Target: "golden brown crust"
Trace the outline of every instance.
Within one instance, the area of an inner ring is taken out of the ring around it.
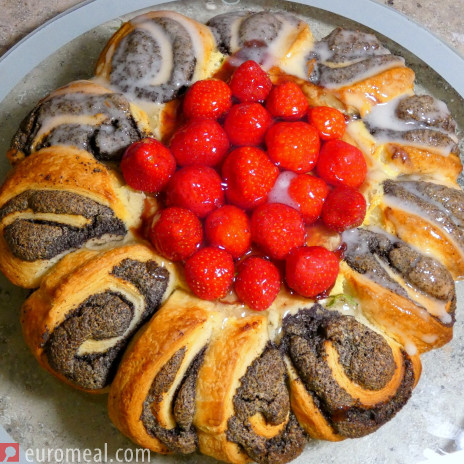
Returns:
[[[154,451],[162,453],[169,453],[169,449],[157,438],[148,433],[141,419],[143,407],[153,381],[163,367],[177,351],[184,348],[187,354],[185,364],[195,356],[208,342],[214,322],[211,309],[214,305],[204,301],[196,299],[178,290],[167,302],[137,336],[126,351],[111,388],[108,400],[108,405],[110,418],[119,430],[137,443]],[[167,417],[169,413],[165,413],[159,417],[166,422],[171,422],[172,418]]]
[[[163,299],[166,299],[177,285],[177,274],[174,266],[169,262],[165,261],[153,252],[151,248],[142,244],[121,246],[105,252],[89,251],[82,250],[68,255],[61,260],[54,269],[45,276],[39,289],[32,294],[25,302],[21,310],[21,321],[24,338],[29,347],[41,366],[63,381],[79,389],[92,393],[100,393],[107,390],[85,388],[67,378],[51,366],[45,350],[45,345],[56,328],[66,320],[89,296],[108,291],[117,291],[131,297],[133,301],[143,305],[140,290],[131,281],[123,279],[113,273],[113,269],[126,259],[142,262],[153,261],[167,269],[170,277]]]
[[[200,451],[217,459],[239,464],[249,462],[250,458],[245,454],[237,444],[228,441],[226,434],[228,426],[228,421],[234,414],[233,398],[239,385],[240,378],[242,378],[251,362],[261,354],[268,340],[266,318],[260,315],[234,320],[228,320],[222,330],[216,333],[205,356],[203,364],[199,372],[197,392],[197,408],[194,423],[198,430]]]
[[[413,351],[416,349],[421,353],[443,346],[451,340],[453,332],[452,325],[448,326],[409,299],[403,297],[376,283],[350,268],[344,261],[341,265],[341,271],[346,279],[347,290],[358,300],[363,313],[372,324],[393,338],[402,345]],[[449,311],[451,302],[447,302],[446,306]]]
[[[116,173],[97,161],[88,152],[68,147],[56,146],[41,150],[28,157],[11,171],[0,190],[0,209],[10,200],[27,191],[66,191],[94,201],[111,209],[115,217],[123,221],[127,230],[139,226],[144,195],[133,191],[122,183]],[[38,287],[43,274],[63,256],[57,256],[50,259],[37,259],[30,262],[13,255],[4,238],[4,228],[15,219],[20,217],[42,220],[63,221],[72,223],[77,220],[75,215],[53,215],[35,214],[29,210],[5,215],[0,224],[0,269],[14,284],[28,288]]]

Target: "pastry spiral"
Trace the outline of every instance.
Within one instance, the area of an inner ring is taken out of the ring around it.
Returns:
[[[59,145],[71,146],[91,153],[99,161],[119,161],[126,147],[132,143],[151,134],[147,117],[141,109],[128,101],[124,95],[109,90],[95,83],[83,80],[74,82],[54,91],[38,103],[36,107],[25,117],[12,141],[11,147],[7,154],[10,161],[13,165],[33,153],[47,147]]]
[[[421,370],[419,357],[408,355],[399,345],[361,323],[351,316],[345,316],[335,311],[328,311],[317,304],[310,308],[300,310],[297,314],[285,318],[283,322],[283,345],[287,351],[293,410],[308,434],[314,438],[335,441],[363,436],[374,431],[393,417],[406,402],[419,378]]]
[[[24,335],[34,355],[42,366],[59,378],[75,387],[91,392],[100,392],[111,383],[122,353],[132,335],[158,308],[163,301],[169,296],[176,284],[176,271],[170,263],[165,262],[146,245],[136,244],[113,249],[105,252],[79,251],[67,256],[44,278],[40,287],[24,303],[21,316]]]
[[[154,11],[136,17],[123,25],[109,41],[99,57],[96,68],[96,75],[106,83],[137,99],[157,103],[164,103],[173,99],[189,85],[198,80],[209,76],[212,57],[216,53],[214,37],[208,27],[178,13],[167,11]]]
[[[106,246],[125,239],[131,228],[139,226],[144,196],[123,185],[116,175],[86,152],[69,147],[55,146],[40,150],[27,158],[12,171],[0,191],[0,269],[13,282],[21,287],[33,288],[38,286],[44,273],[66,254],[81,247]]]
[[[415,351],[416,347],[421,352],[439,347],[451,340],[456,304],[456,296],[454,280],[448,269],[433,257],[424,255],[416,248],[380,230],[374,232],[366,229],[352,229],[344,233],[342,239],[346,245],[342,272],[347,280],[347,286],[360,303],[361,309],[368,319],[410,350]]]

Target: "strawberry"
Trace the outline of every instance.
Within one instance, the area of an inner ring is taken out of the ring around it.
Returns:
[[[366,202],[363,195],[357,190],[350,187],[337,187],[329,193],[322,209],[322,220],[328,228],[337,232],[342,232],[347,229],[357,227],[361,225],[364,219],[366,212]]]
[[[265,139],[269,157],[275,164],[281,168],[297,172],[309,172],[315,167],[319,154],[320,142],[318,134],[316,129],[305,122],[298,121],[296,122],[279,122],[272,126],[266,133]]]
[[[207,216],[210,212],[224,204],[224,195],[221,183],[221,179],[215,170],[210,167],[204,166],[186,166],[177,171],[173,176],[166,189],[166,206],[177,206],[188,209],[201,218]]]
[[[308,247],[304,246],[295,249],[287,256],[285,267],[285,275],[286,281],[289,287],[304,297],[313,298],[325,292],[333,286],[337,278],[339,270],[339,261],[336,255],[332,252],[321,246],[316,246]]]
[[[240,102],[261,102],[265,100],[269,93],[272,87],[271,81],[267,73],[263,70],[259,64],[252,60],[248,60],[241,64],[235,71],[229,84],[233,96],[237,98]]]
[[[186,92],[183,104],[183,112],[187,118],[206,118],[217,119],[226,113],[230,108],[232,104],[231,91],[228,85],[223,81],[215,79],[206,79],[194,83]]]
[[[251,224],[252,240],[270,257],[276,259],[284,259],[292,249],[304,244],[305,240],[305,231],[303,219],[300,213],[294,209],[286,205],[278,203],[267,203],[256,208],[253,212],[251,219]]]
[[[131,144],[125,151],[120,166],[125,180],[130,187],[147,192],[156,193],[162,190],[170,180],[175,171],[176,163],[171,151],[158,141],[152,138],[145,138]]]
[[[291,81],[287,81],[272,88],[266,101],[266,107],[272,116],[286,120],[292,121],[300,119],[306,114],[309,106],[307,99],[298,85]]]
[[[235,281],[235,291],[239,299],[252,309],[259,311],[267,309],[275,299],[280,289],[280,274],[276,266],[271,262],[260,257],[252,256],[240,263]]]
[[[213,300],[224,297],[230,288],[232,284],[234,276],[234,264],[232,256],[226,251],[219,248],[211,247],[206,247],[199,250],[186,261],[185,266],[185,279],[192,292],[200,298],[207,300]]]
[[[239,146],[256,146],[263,143],[265,134],[272,122],[272,119],[268,111],[260,103],[241,103],[233,106],[225,118],[224,128],[232,145]]]
[[[367,165],[363,154],[358,148],[341,140],[328,140],[321,148],[317,165],[317,174],[329,184],[335,186],[345,186],[357,188],[363,183],[367,173]]]
[[[329,188],[323,179],[311,175],[301,174],[292,179],[289,186],[288,191],[290,198],[298,204],[298,209],[302,215],[306,225],[316,221],[321,214],[324,203],[326,198],[329,193]]]
[[[206,217],[205,224],[205,232],[208,242],[213,246],[217,246],[223,248],[227,251],[235,258],[237,258],[244,254],[250,247],[251,243],[251,237],[250,224],[247,214],[241,209],[232,205],[226,205],[215,210]]]
[[[308,122],[317,129],[319,136],[322,140],[328,140],[341,138],[345,132],[346,124],[344,115],[337,109],[330,107],[319,106],[308,109]]]
[[[203,238],[203,233],[202,224],[195,214],[186,209],[175,207],[163,209],[155,218],[149,231],[149,237],[153,245],[161,255],[173,261],[180,261],[185,259],[192,255],[200,246]]]
[[[271,190],[279,174],[278,168],[271,162],[265,152],[255,147],[242,147],[234,150],[228,155],[223,165],[222,172],[223,178],[226,183],[226,197],[229,202],[244,209],[249,209],[265,202],[268,194]]]
[[[221,162],[229,148],[229,141],[225,132],[221,126],[214,120],[210,119],[192,119],[185,125],[175,132],[171,140],[170,145],[171,151],[179,166],[199,165],[214,166]]]

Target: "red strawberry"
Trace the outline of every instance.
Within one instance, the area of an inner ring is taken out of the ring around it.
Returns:
[[[265,134],[272,122],[272,119],[268,111],[260,103],[241,103],[233,106],[227,115],[224,124],[224,128],[232,145],[239,146],[256,146],[263,143]]]
[[[357,190],[350,187],[336,187],[327,197],[322,210],[322,220],[327,227],[337,232],[342,232],[347,229],[357,227],[361,225],[365,217],[367,205],[363,195]]]
[[[266,107],[271,114],[276,117],[292,121],[300,119],[306,114],[309,106],[307,99],[298,85],[293,82],[289,81],[278,85],[272,88],[266,101]]]
[[[250,247],[251,243],[251,237],[250,224],[247,214],[241,209],[232,205],[226,205],[215,210],[206,217],[205,224],[205,233],[208,241],[211,245],[223,248],[231,254],[235,259],[244,254]]]
[[[188,209],[201,218],[207,216],[210,212],[224,204],[224,195],[221,183],[221,178],[214,169],[206,166],[188,166],[182,168],[175,173],[167,187],[166,192],[166,206],[177,206]]]
[[[213,247],[206,247],[198,251],[187,260],[185,264],[185,275],[186,281],[193,293],[200,298],[207,300],[213,300],[224,297],[230,288],[232,284],[234,276],[234,264],[232,256],[224,250]]]
[[[178,165],[182,166],[197,165],[215,166],[223,159],[229,148],[229,141],[225,132],[221,126],[214,120],[210,119],[192,119],[187,124],[176,131],[171,140],[170,147]]]
[[[267,203],[256,208],[253,213],[251,219],[252,240],[268,255],[272,258],[277,259],[284,259],[291,250],[304,244],[305,240],[305,231],[303,219],[300,213],[294,209],[286,205],[278,203]]]
[[[242,147],[232,151],[226,159],[223,165],[222,172],[223,178],[227,185],[226,190],[226,196],[229,202],[244,209],[252,208],[265,202],[268,194],[272,188],[278,176],[279,171],[276,166],[272,164],[264,151],[254,147]]]
[[[341,140],[329,140],[321,148],[317,165],[317,174],[321,177],[329,184],[335,186],[346,186],[356,188],[362,184],[367,174],[367,165],[363,154],[358,148]]]
[[[235,291],[239,299],[252,309],[259,311],[267,309],[275,299],[280,289],[280,275],[276,266],[271,262],[265,259],[253,256],[244,260],[239,266],[235,282]]]
[[[231,91],[228,85],[224,81],[213,79],[208,79],[195,82],[186,93],[183,104],[183,112],[187,118],[199,118],[204,117],[206,118],[217,119],[227,112],[230,108],[232,104]]]
[[[304,246],[293,250],[287,257],[285,270],[287,283],[289,287],[301,295],[309,298],[313,298],[331,288],[334,284],[337,278],[339,270],[339,261],[336,255],[332,252],[323,247],[319,246],[308,247]]]
[[[302,215],[306,224],[311,224],[317,220],[321,214],[324,203],[326,198],[329,193],[329,188],[323,179],[311,175],[301,174],[292,179],[290,183],[288,193],[291,199],[295,201],[298,205],[298,209]]]
[[[328,140],[341,138],[345,132],[346,124],[344,115],[339,110],[329,107],[319,106],[308,109],[308,122],[317,129],[319,136],[322,140]]]
[[[261,102],[265,100],[269,93],[272,87],[271,81],[267,73],[263,70],[259,64],[252,60],[248,60],[241,64],[235,71],[229,84],[232,91],[232,95],[237,98],[240,102]]]
[[[266,133],[265,139],[269,157],[275,164],[281,168],[297,172],[309,172],[315,167],[319,154],[320,142],[318,134],[316,129],[305,122],[298,121],[296,122],[280,122],[272,126]]]
[[[186,209],[175,207],[163,209],[155,219],[149,231],[149,237],[153,245],[161,255],[171,260],[176,261],[184,260],[190,256],[200,247],[203,237],[203,231],[201,223],[197,216],[190,211]]]
[[[151,138],[146,138],[133,143],[125,150],[120,166],[125,180],[129,186],[137,190],[148,192],[156,193],[162,190],[175,172],[176,162],[169,149],[155,139]]]

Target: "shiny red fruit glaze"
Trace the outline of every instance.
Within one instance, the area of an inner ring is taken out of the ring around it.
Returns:
[[[273,87],[266,101],[266,107],[272,116],[290,121],[298,120],[305,116],[309,106],[308,102],[300,87],[295,82],[288,81]]]
[[[232,107],[225,119],[224,128],[232,145],[239,146],[257,146],[263,144],[265,134],[272,122],[272,118],[267,110],[260,103],[240,103]]]
[[[323,247],[317,246],[311,247],[301,247],[294,250],[289,254],[286,260],[285,275],[286,280],[289,287],[304,297],[313,298],[331,288],[334,284],[337,278],[339,271],[339,261],[336,255],[332,252]]]
[[[241,102],[261,102],[265,100],[269,93],[272,87],[271,81],[267,73],[263,70],[259,64],[252,60],[248,60],[241,64],[235,71],[229,84],[233,95],[235,97]]]
[[[198,251],[187,260],[185,264],[185,279],[192,292],[200,298],[207,300],[213,300],[224,297],[231,287],[234,276],[234,264],[232,256],[224,250],[213,247],[206,247]]]
[[[235,291],[240,300],[252,309],[259,311],[267,309],[275,299],[280,290],[281,282],[280,274],[276,266],[271,262],[259,257],[252,256],[240,263],[234,285]]]
[[[170,145],[171,151],[179,166],[201,165],[208,166],[214,166],[220,163],[226,154],[229,148],[229,140],[224,130],[219,123],[211,119],[192,119],[185,125],[175,132],[171,140]]]
[[[206,166],[189,166],[179,169],[173,176],[166,189],[166,206],[176,206],[188,209],[201,218],[206,216],[217,208],[221,207],[224,203],[224,194],[221,183],[221,178],[214,169]]]
[[[305,231],[303,219],[299,212],[289,206],[279,203],[267,203],[256,208],[252,213],[251,222],[252,240],[265,254],[274,259],[280,260],[285,258],[291,250],[304,244],[305,240]]]
[[[268,194],[271,190],[279,174],[278,168],[271,162],[265,152],[255,147],[242,147],[234,150],[228,155],[223,165],[222,172],[223,179],[226,184],[226,197],[229,202],[244,209],[250,209],[265,202]]]
[[[350,187],[345,187],[336,187],[327,197],[322,210],[322,220],[328,228],[337,232],[342,232],[347,229],[360,226],[365,218],[367,205],[365,198],[359,191]]]
[[[246,213],[241,209],[232,205],[226,205],[215,210],[207,216],[204,227],[207,240],[210,245],[220,247],[229,252],[234,258],[238,258],[247,252],[251,245],[251,237],[250,222]]]
[[[149,231],[149,237],[154,247],[162,256],[175,261],[179,261],[184,260],[193,254],[201,245],[203,238],[203,230],[202,225],[197,216],[187,209],[175,207],[171,207],[162,210],[155,219]]]
[[[308,109],[308,120],[310,124],[316,128],[322,140],[328,140],[341,138],[344,135],[346,127],[345,117],[339,110],[329,107],[319,106]]]
[[[217,119],[226,113],[230,108],[232,104],[232,95],[229,86],[223,81],[215,79],[208,79],[195,82],[186,93],[183,104],[183,109],[184,115],[188,118],[206,118]]]
[[[329,184],[335,186],[345,186],[357,188],[364,182],[367,172],[367,165],[363,153],[356,147],[341,140],[330,140],[324,143],[320,151],[317,167],[317,174]]]
[[[268,154],[271,160],[278,166],[283,169],[303,173],[311,171],[316,165],[319,156],[320,142],[318,134],[315,128],[304,122],[298,121],[296,122],[279,122],[272,126],[267,132],[265,138]]]
[[[130,145],[126,150],[121,161],[120,165],[124,178],[128,185],[134,189],[152,193],[156,193],[162,190],[169,181],[176,168],[176,163],[171,151],[158,141],[152,138],[146,138]]]

